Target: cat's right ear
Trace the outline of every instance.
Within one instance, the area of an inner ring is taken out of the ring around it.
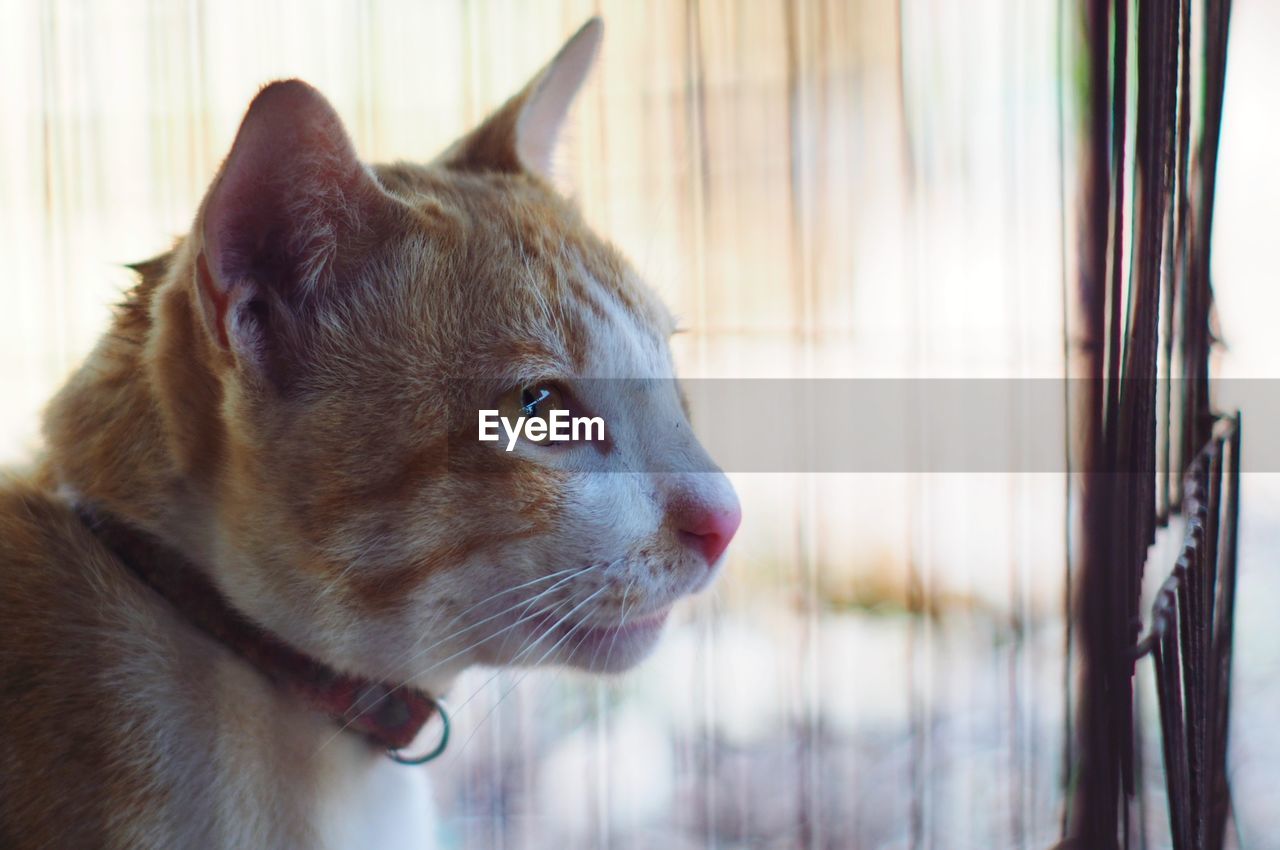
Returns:
[[[201,313],[213,342],[242,366],[278,375],[287,362],[308,317],[357,264],[397,206],[358,159],[338,115],[319,92],[299,80],[288,80],[267,85],[252,101],[231,150],[202,205],[195,234],[201,244],[195,267]]]
[[[578,30],[543,69],[526,86],[475,129],[446,150],[440,159],[451,167],[473,171],[528,172],[547,177],[550,173],[554,150],[571,105],[596,60],[603,34],[603,22],[594,16]]]

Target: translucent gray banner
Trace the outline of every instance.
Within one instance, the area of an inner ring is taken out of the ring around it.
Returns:
[[[671,416],[673,394],[683,394],[698,439],[719,467],[730,472],[1083,472],[1077,434],[1068,439],[1066,412],[1073,409],[1073,423],[1094,385],[1088,380],[1042,379],[714,379],[670,381],[594,379],[559,382],[572,413],[603,418],[607,435],[621,449],[642,430],[646,440],[676,439],[677,419]],[[1214,409],[1243,411],[1247,438],[1243,452],[1243,471],[1280,471],[1280,379],[1217,380],[1213,382]],[[1166,400],[1176,412],[1188,386],[1182,381],[1157,382],[1153,422],[1165,420]],[[476,417],[486,404],[467,410],[454,439],[477,438]],[[643,470],[631,465],[630,471],[671,471],[660,452],[651,452]],[[1129,381],[1118,387],[1122,393],[1150,394],[1152,383]],[[1164,471],[1170,462],[1158,451],[1153,472]],[[1177,465],[1177,430],[1171,438]],[[505,435],[493,447],[500,452],[505,446]],[[464,390],[460,395],[474,399],[478,394]]]

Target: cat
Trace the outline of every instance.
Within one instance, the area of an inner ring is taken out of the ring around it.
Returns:
[[[558,664],[607,673],[632,667],[654,646],[672,604],[711,582],[742,517],[734,490],[692,434],[670,355],[671,314],[614,247],[593,233],[548,178],[557,135],[598,50],[603,25],[594,18],[512,99],[428,164],[362,165],[334,109],[313,87],[295,79],[268,84],[255,97],[187,235],[165,254],[136,266],[140,278],[94,350],[50,403],[44,418],[45,449],[30,471],[0,483],[0,847],[254,848],[432,846],[428,768],[395,763],[425,754],[449,685],[468,666]],[[485,408],[536,420],[562,409],[602,419],[602,439],[550,445],[524,440],[513,448],[477,439],[476,416]]]

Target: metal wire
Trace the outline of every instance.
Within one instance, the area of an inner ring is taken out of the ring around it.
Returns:
[[[1137,660],[1150,656],[1155,669],[1171,833],[1175,848],[1221,848],[1230,805],[1225,763],[1239,498],[1240,414],[1219,418],[1210,411],[1209,373],[1211,289],[1208,260],[1230,1],[1204,0],[1204,50],[1198,61],[1205,84],[1198,104],[1203,118],[1192,174],[1190,166],[1192,4],[1150,1],[1092,0],[1084,18],[1089,67],[1079,280],[1082,356],[1091,387],[1080,427],[1084,437],[1081,560],[1073,616],[1082,668],[1076,727],[1078,749],[1064,847],[1111,848],[1145,842],[1145,816],[1130,814],[1141,780],[1140,741],[1133,682]],[[1142,580],[1156,529],[1181,511],[1187,533],[1176,564],[1155,598],[1150,633],[1139,642]],[[1128,50],[1132,41],[1138,50],[1131,74]],[[1131,89],[1137,98],[1134,116],[1127,106]],[[1126,213],[1127,186],[1131,186],[1132,208]]]

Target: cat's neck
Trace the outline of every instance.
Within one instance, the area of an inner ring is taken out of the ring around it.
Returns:
[[[135,267],[142,278],[114,316],[111,328],[51,402],[45,414],[44,433],[48,448],[42,477],[82,500],[180,546],[192,538],[198,538],[208,491],[222,457],[221,384],[205,363],[190,354],[206,346],[191,303],[192,260],[181,242],[173,251]]]

